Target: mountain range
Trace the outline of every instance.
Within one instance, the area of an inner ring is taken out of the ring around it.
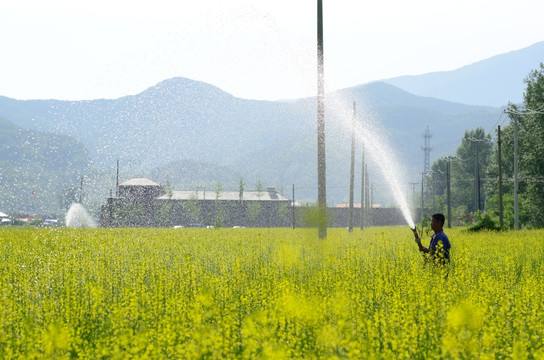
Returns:
[[[249,190],[259,181],[266,186],[288,189],[295,183],[297,200],[312,201],[316,198],[316,98],[308,98],[285,101],[260,101],[237,98],[212,85],[185,78],[174,78],[163,81],[139,94],[108,100],[70,101],[48,100],[17,100],[0,96],[0,116],[22,129],[72,138],[85,148],[93,167],[83,167],[71,171],[107,173],[100,188],[103,196],[94,202],[103,201],[115,183],[115,163],[120,159],[122,176],[150,176],[156,181],[169,182],[177,189],[211,188],[219,180],[225,189],[237,189],[239,179],[243,178]],[[422,134],[428,126],[433,134],[431,160],[454,153],[465,131],[481,125],[488,132],[493,130],[502,113],[500,106],[512,101],[518,102],[523,93],[514,93],[517,85],[532,69],[536,70],[544,42],[528,48],[489,59],[454,71],[473,75],[463,77],[449,73],[438,73],[392,79],[351,87],[326,94],[327,197],[331,204],[348,201],[349,184],[350,141],[353,112],[352,103],[357,103],[357,120],[373,131],[364,136],[374,136],[389,149],[387,156],[396,158],[396,165],[414,176],[401,180],[405,184],[419,177],[424,166],[423,139]],[[523,74],[503,76],[503,86],[498,88],[491,81],[486,89],[481,88],[482,78],[488,78],[492,69],[496,77],[509,73],[518,57]],[[371,166],[371,181],[375,183],[375,200],[382,202],[393,201],[385,195],[389,192],[381,183],[379,172]],[[469,97],[464,105],[447,98],[462,93]],[[471,96],[467,85],[471,78],[475,82],[469,89],[480,89]],[[361,139],[357,139],[357,158],[360,158]],[[0,156],[7,149],[3,141],[0,145]],[[441,94],[446,100],[428,96],[431,91],[437,96]],[[361,173],[360,164],[357,160],[356,176]],[[64,156],[73,156],[71,149]],[[492,104],[496,106],[466,104]]]
[[[451,71],[434,72],[415,76],[404,76],[383,80],[383,81],[419,96],[429,96],[460,103],[469,104],[495,106],[505,106],[508,102],[521,103],[523,99],[523,92],[525,88],[524,80],[531,70],[537,69],[540,63],[544,61],[544,42],[539,42],[525,48],[498,55]]]
[[[34,130],[24,129],[5,119],[0,118],[0,206],[7,211],[16,209],[34,213],[46,214],[59,207],[62,200],[58,198],[66,189],[69,184],[77,184],[81,173],[89,173],[91,161],[84,146],[72,137]],[[74,190],[71,201],[76,201]]]

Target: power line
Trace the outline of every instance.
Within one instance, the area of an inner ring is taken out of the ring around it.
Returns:
[[[450,159],[452,160],[456,160],[464,162],[471,161],[474,159],[463,159],[456,155],[455,156],[451,156]]]
[[[487,138],[477,139],[479,138],[470,137],[466,137],[467,140],[477,142],[485,142],[489,141],[490,143],[491,139]]]
[[[544,105],[543,105],[538,108],[534,110],[530,109],[526,109],[514,110],[504,109],[504,111],[503,112],[508,114],[523,115],[529,115],[540,114],[544,114]]]
[[[504,110],[503,112],[502,110],[497,121],[495,124],[488,133],[489,133],[498,126],[500,121],[501,121],[501,119],[505,114]],[[507,117],[506,116],[503,120],[503,122],[504,122]],[[502,122],[499,124],[502,125]]]

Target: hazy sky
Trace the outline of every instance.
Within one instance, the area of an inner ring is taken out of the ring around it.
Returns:
[[[185,77],[210,83],[238,97],[269,100],[314,96],[316,91],[316,0],[310,0],[152,0],[85,0],[5,0],[0,3],[0,95],[18,99],[79,99],[114,98],[138,93],[170,77]],[[324,34],[326,88],[332,90],[395,76],[453,69],[499,54],[526,47],[544,40],[544,1],[540,0],[411,0],[358,0],[324,0]]]

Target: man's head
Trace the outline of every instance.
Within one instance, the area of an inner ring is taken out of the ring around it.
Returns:
[[[431,229],[435,231],[442,229],[445,222],[445,217],[444,215],[440,213],[435,213],[437,214],[433,214],[431,218]]]

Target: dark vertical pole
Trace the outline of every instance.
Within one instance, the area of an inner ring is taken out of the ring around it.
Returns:
[[[119,197],[119,159],[117,159],[117,166],[116,183],[116,197]]]
[[[83,192],[83,176],[81,176],[80,181],[80,187],[79,200],[79,204],[82,204]]]
[[[519,206],[518,189],[519,185],[518,180],[518,125],[518,117],[516,114],[513,118],[514,122],[514,229],[517,230],[519,229]]]
[[[294,230],[295,228],[295,186],[296,185],[292,184],[292,219],[292,226]]]
[[[111,187],[110,189],[110,199],[108,199],[108,204],[109,216],[108,227],[112,227],[113,220],[113,193]]]
[[[425,173],[423,172],[422,171],[421,184],[421,224],[422,222],[421,229],[421,235],[423,232],[423,224],[424,206],[424,177]]]
[[[364,142],[362,145],[362,163],[361,170],[362,168],[361,185],[361,205],[360,224],[360,229],[362,230],[364,229],[365,211],[365,161],[365,157]]]
[[[356,107],[356,102],[353,102],[353,117],[352,122],[351,145],[351,152],[350,175],[350,183],[349,206],[349,222],[348,231],[351,232],[353,231],[353,224],[354,190],[354,176],[355,154],[355,129]]]
[[[499,190],[499,218],[500,224],[502,227],[503,223],[503,199],[502,178],[502,163],[501,142],[501,130],[499,125],[498,128],[498,170],[499,182],[498,186]]]
[[[412,202],[414,206],[416,212],[416,216],[417,214],[417,200],[415,190],[415,188],[417,184],[416,182],[410,182],[410,184],[412,187]],[[416,217],[417,219],[417,215]]]
[[[476,162],[475,166],[476,176],[476,191],[477,211],[480,212],[481,208],[480,180],[479,161],[479,141],[476,141]]]
[[[448,159],[447,162],[447,206],[448,224],[448,228],[451,228],[452,224],[450,223],[452,222],[451,217],[451,168],[450,159]]]
[[[317,51],[318,61],[317,88],[318,92],[317,97],[317,133],[318,171],[318,199],[319,219],[318,230],[319,238],[323,239],[327,237],[327,225],[326,214],[327,210],[326,197],[326,155],[325,146],[324,93],[324,59],[323,36],[323,13],[322,0],[318,0],[317,5],[318,10],[317,29]]]
[[[374,209],[372,205],[375,201],[374,200],[374,183],[370,184],[370,182],[368,182],[369,189],[370,193],[369,200],[369,226],[372,225],[374,225]]]
[[[365,226],[368,226],[367,227],[371,225],[372,216],[371,207],[370,190],[370,186],[368,170],[368,166],[369,165],[365,164]]]

